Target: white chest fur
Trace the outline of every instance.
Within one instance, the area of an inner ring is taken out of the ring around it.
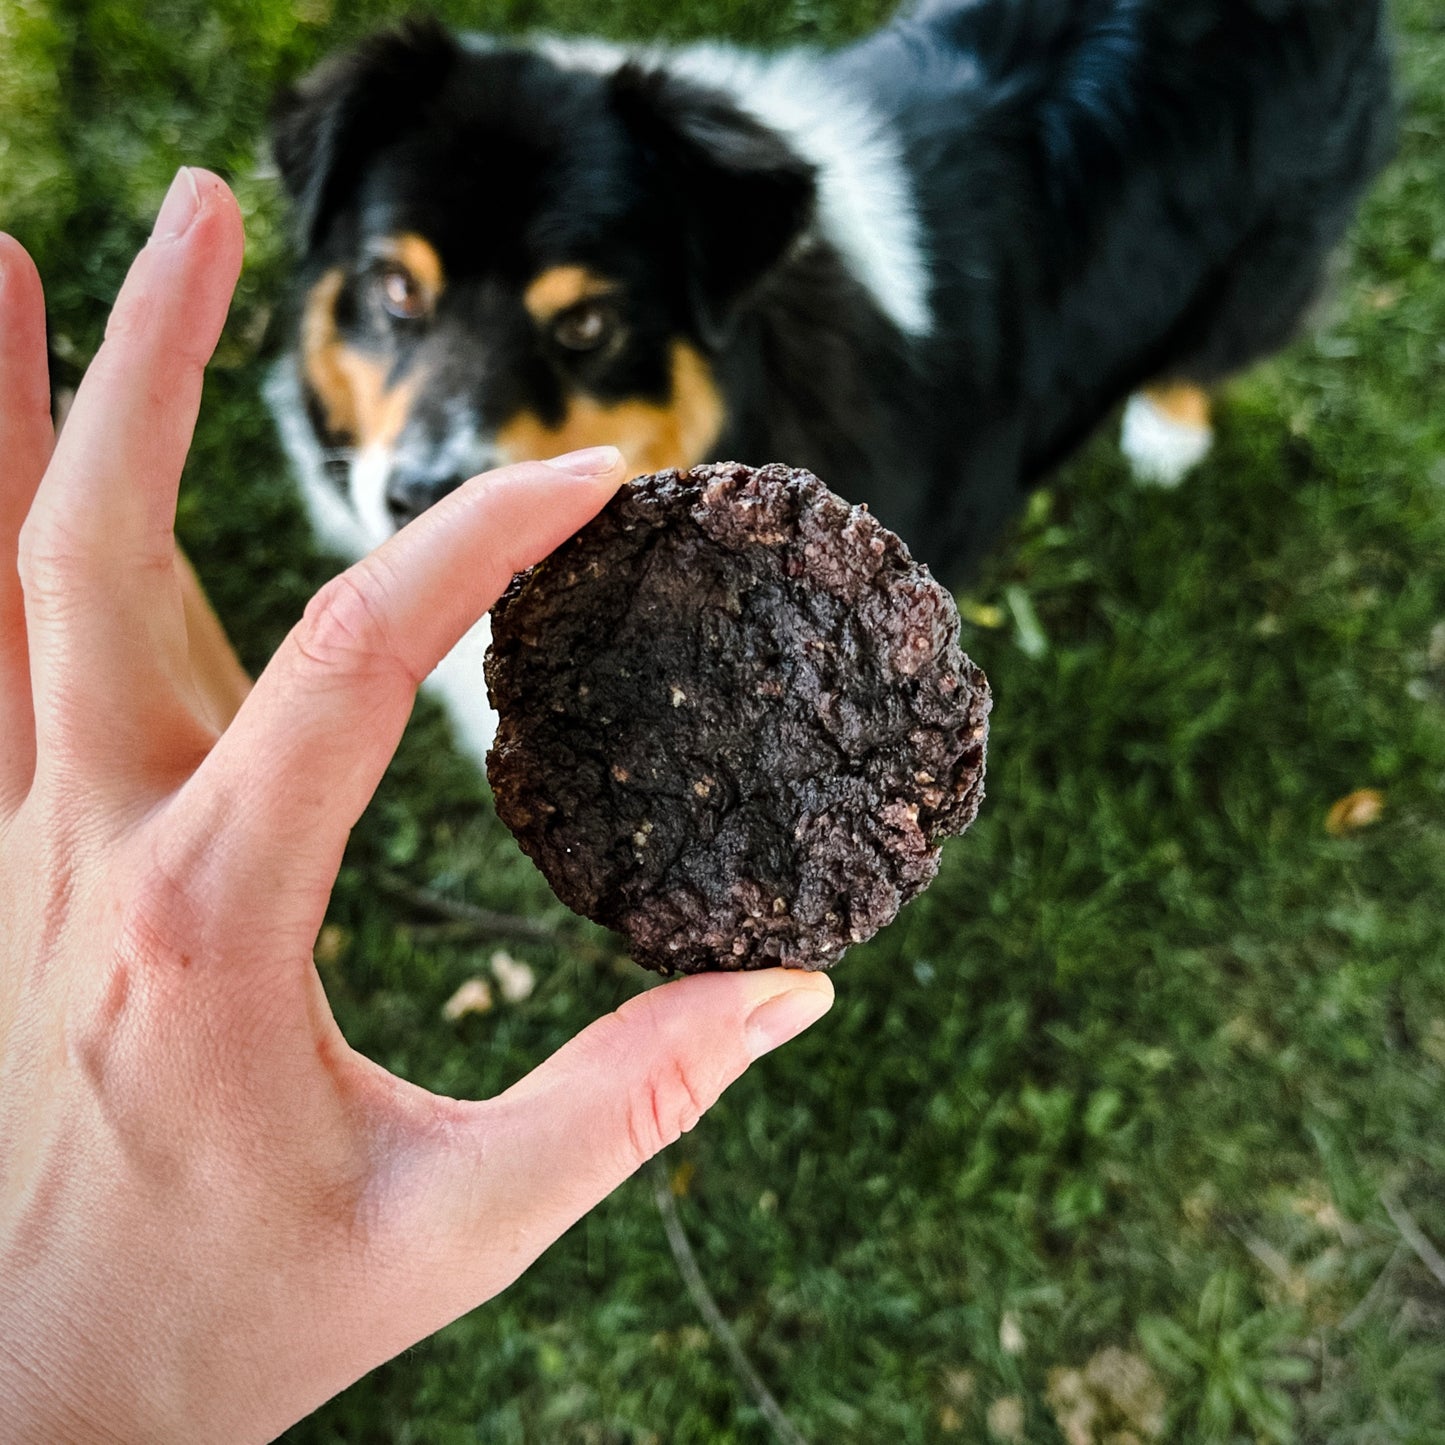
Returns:
[[[359,517],[327,475],[325,454],[306,415],[294,358],[285,358],[275,367],[266,384],[266,396],[296,476],[311,524],[322,544],[354,560],[364,555],[375,545]],[[488,704],[483,665],[491,636],[490,617],[483,617],[444,659],[423,686],[447,711],[459,744],[481,768],[496,731],[497,716]]]

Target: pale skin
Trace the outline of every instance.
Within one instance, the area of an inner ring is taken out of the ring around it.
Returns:
[[[107,335],[57,443],[49,419],[41,283],[22,248],[0,237],[0,1415],[7,1440],[238,1442],[269,1439],[376,1365],[501,1291],[587,1210],[697,1120],[749,1063],[820,1018],[833,999],[826,977],[781,971],[697,977],[653,988],[597,1022],[504,1094],[484,1102],[442,1099],[391,1075],[347,1046],[321,992],[311,955],[348,836],[397,745],[420,681],[520,569],[539,559],[593,515],[620,482],[622,462],[611,450],[510,468],[472,481],[320,592],[251,691],[225,667],[218,687],[172,535],[176,493],[201,395],[203,369],[219,336],[242,256],[240,214],[224,184],[204,172],[182,172],[118,299]]]

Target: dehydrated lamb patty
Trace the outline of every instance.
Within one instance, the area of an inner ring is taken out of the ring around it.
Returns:
[[[940,841],[971,823],[982,799],[989,695],[986,679],[958,646],[954,601],[869,512],[843,502],[806,471],[722,464],[646,477],[622,489],[595,520],[512,586],[495,610],[486,679],[501,724],[487,765],[498,812],[565,904],[624,935],[637,962],[664,973],[774,966],[827,967],[888,922],[937,872]]]

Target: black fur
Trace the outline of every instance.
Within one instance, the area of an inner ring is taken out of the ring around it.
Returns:
[[[570,389],[604,400],[667,396],[667,345],[684,336],[710,358],[729,412],[714,455],[808,466],[850,500],[866,502],[946,578],[956,581],[994,540],[1023,497],[1133,389],[1156,380],[1216,381],[1285,343],[1309,307],[1365,187],[1390,153],[1394,114],[1381,4],[1372,0],[927,0],[871,37],[815,61],[835,84],[865,94],[900,137],[932,264],[934,333],[922,341],[903,335],[813,226],[816,176],[782,138],[740,112],[730,99],[633,63],[608,76],[560,67],[522,48],[464,52],[437,26],[416,24],[330,63],[278,105],[275,154],[298,213],[310,278],[337,264],[352,268],[343,320],[402,376],[427,347],[429,383],[414,426],[437,437],[461,397],[485,430],[524,407],[555,419]],[[518,299],[531,277],[558,263],[583,263],[621,282],[627,311],[626,346],[607,357],[561,356],[531,329]],[[382,334],[364,309],[361,253],[369,233],[418,229],[438,246],[452,279],[428,336]]]
[[[938,264],[939,335],[925,362],[958,429],[933,459],[931,482],[897,518],[906,532],[930,539],[930,556],[971,561],[1030,484],[1047,475],[1131,390],[1155,380],[1217,381],[1286,343],[1319,293],[1327,264],[1365,188],[1389,155],[1394,133],[1389,60],[1380,6],[1367,0],[989,0],[971,5],[938,0],[837,60],[897,118],[919,175]]]

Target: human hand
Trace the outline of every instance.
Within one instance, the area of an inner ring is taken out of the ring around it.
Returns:
[[[751,1061],[821,1016],[833,997],[825,977],[777,971],[690,978],[639,994],[494,1100],[448,1101],[402,1081],[350,1050],[332,1019],[311,956],[347,838],[396,747],[420,681],[520,570],[543,556],[597,511],[621,479],[615,452],[513,467],[469,483],[322,590],[223,732],[196,676],[172,530],[178,482],[200,399],[203,368],[219,336],[243,250],[238,208],[215,176],[182,171],[118,299],[106,337],[57,444],[49,423],[42,295],[30,258],[8,237],[0,243],[0,1408],[8,1440],[240,1441],[269,1438],[363,1373],[504,1288],[585,1211],[698,1118]]]

